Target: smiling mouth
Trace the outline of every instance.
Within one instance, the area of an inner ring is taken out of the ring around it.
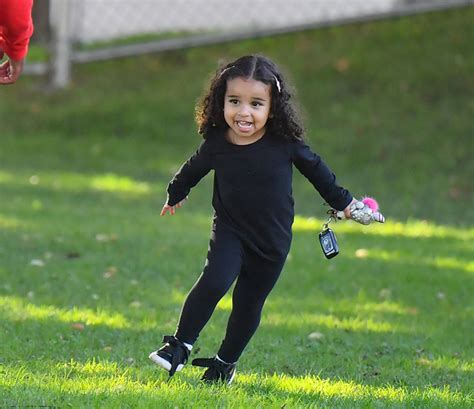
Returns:
[[[252,122],[242,121],[236,121],[236,123],[239,129],[240,130],[244,132],[250,131],[252,129],[253,125],[253,123]]]

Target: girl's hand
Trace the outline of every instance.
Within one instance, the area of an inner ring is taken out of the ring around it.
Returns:
[[[342,214],[344,214],[344,218],[353,220],[361,224],[366,225],[370,224],[374,221],[381,223],[385,223],[385,218],[378,210],[378,204],[375,199],[369,197],[365,197],[361,201],[353,200],[349,206],[345,208],[343,212],[337,212],[335,216],[339,219],[343,219]]]
[[[351,210],[350,209],[352,204],[358,201],[355,199],[353,199],[349,205],[343,210],[345,218],[349,220],[350,219],[352,218],[351,214]]]
[[[174,215],[177,208],[180,208],[184,203],[187,199],[187,197],[181,201],[173,206],[169,206],[166,201],[161,211],[160,216],[164,216],[168,212],[171,214],[169,215]]]

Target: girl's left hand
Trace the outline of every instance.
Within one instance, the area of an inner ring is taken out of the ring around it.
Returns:
[[[345,219],[351,219],[361,224],[366,225],[370,224],[375,221],[381,223],[385,223],[385,218],[382,213],[378,212],[378,204],[374,199],[369,197],[365,197],[361,201],[353,200],[350,205],[342,211],[336,213],[336,218],[341,219],[343,218],[342,213]]]
[[[352,218],[350,208],[353,203],[357,202],[356,198],[355,200],[354,198],[344,210],[343,210],[345,218],[349,220],[350,219]]]

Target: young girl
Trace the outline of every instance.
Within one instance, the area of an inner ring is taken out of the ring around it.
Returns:
[[[214,188],[212,204],[215,211],[209,248],[203,272],[185,300],[175,335],[163,337],[164,346],[149,355],[150,359],[168,371],[171,376],[186,364],[191,350],[201,331],[210,318],[217,304],[236,280],[232,298],[232,308],[225,336],[215,358],[194,359],[191,364],[208,368],[201,379],[209,382],[222,381],[230,383],[234,377],[236,363],[258,327],[264,302],[278,279],[290,248],[294,215],[292,192],[292,179],[293,165],[310,181],[329,205],[338,210],[343,210],[346,218],[350,218],[350,205],[353,201],[351,194],[337,184],[335,176],[319,157],[303,142],[303,130],[292,104],[288,86],[274,63],[262,56],[253,55],[240,58],[217,71],[209,90],[198,107],[197,118],[200,133],[204,139],[196,153],[183,164],[168,186],[168,198],[161,212],[162,216],[169,212],[172,216],[183,203],[190,191],[205,175],[214,169]]]

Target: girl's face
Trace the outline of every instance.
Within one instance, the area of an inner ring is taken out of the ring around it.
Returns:
[[[265,132],[265,126],[270,113],[271,101],[271,86],[259,81],[238,77],[227,81],[227,88],[224,99],[224,118],[229,127],[227,136],[233,143],[243,145],[253,143],[262,137]]]

